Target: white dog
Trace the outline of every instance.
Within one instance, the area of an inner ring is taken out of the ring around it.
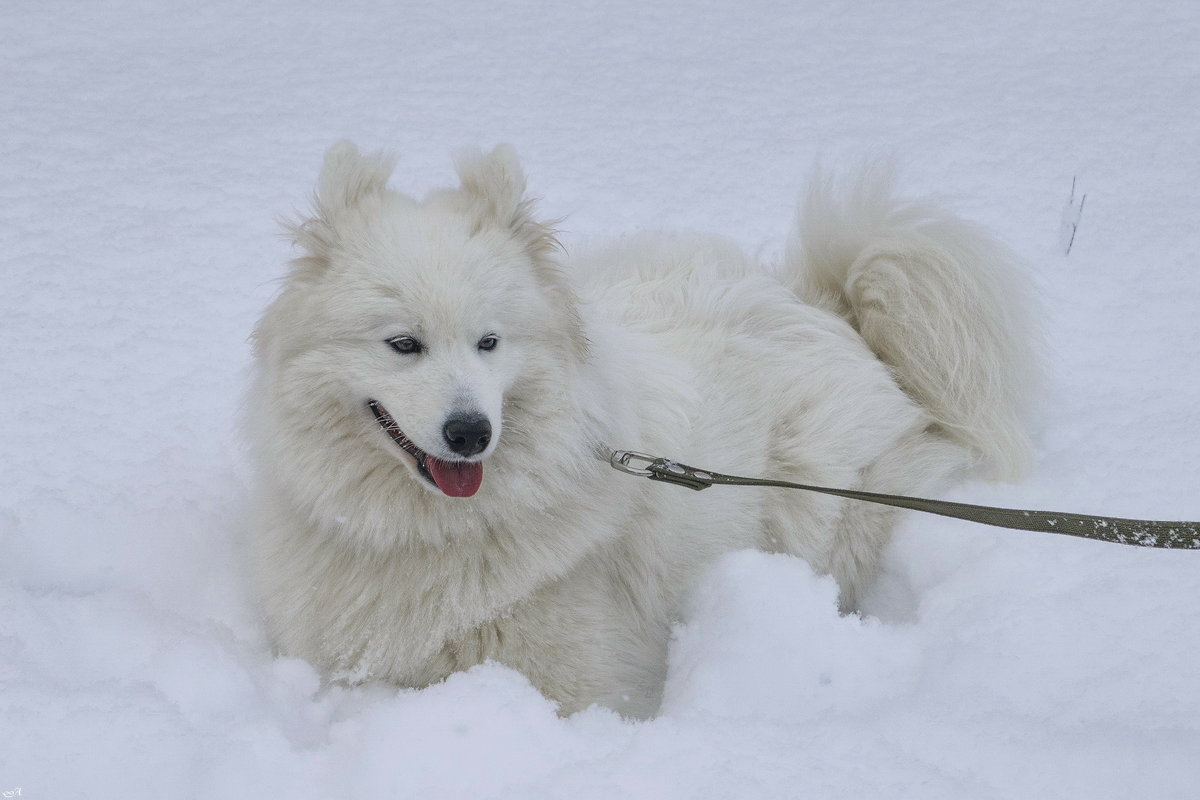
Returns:
[[[1012,478],[1028,456],[1020,421],[1032,370],[1020,286],[1009,253],[972,225],[927,204],[897,201],[884,170],[871,170],[841,194],[819,179],[809,193],[793,245],[777,269],[766,269],[721,238],[640,235],[583,258],[560,259],[553,229],[537,218],[512,149],[473,155],[459,165],[461,185],[415,200],[387,188],[392,162],[339,143],[326,156],[312,215],[290,228],[303,253],[254,333],[259,371],[252,397],[253,432],[262,469],[261,512],[256,527],[257,574],[269,627],[281,652],[310,660],[330,677],[423,686],[489,658],[519,669],[566,713],[597,702],[638,717],[656,712],[671,626],[690,581],[720,553],[750,547],[793,554],[838,580],[846,610],[873,576],[897,511],[804,492],[747,488],[692,491],[619,474],[606,461],[611,449],[641,450],[724,472],[894,493],[930,493],[970,468]]]

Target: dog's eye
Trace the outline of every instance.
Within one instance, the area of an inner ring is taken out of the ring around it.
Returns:
[[[385,341],[396,352],[405,355],[414,354],[422,352],[424,348],[420,342],[414,338],[409,336],[399,336]]]
[[[478,343],[478,349],[482,351],[490,351],[495,349],[498,344],[498,337],[494,335],[489,335],[482,338]]]

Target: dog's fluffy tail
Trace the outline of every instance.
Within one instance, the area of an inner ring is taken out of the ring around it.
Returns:
[[[1025,471],[1031,456],[1024,423],[1038,374],[1029,322],[1028,294],[1012,253],[980,228],[931,203],[898,199],[895,195],[895,170],[889,163],[865,167],[856,180],[839,188],[828,175],[816,174],[802,205],[796,234],[788,248],[785,268],[797,294],[807,301],[836,311],[849,321],[883,362],[889,365],[902,388],[927,409],[945,434],[974,453],[987,476],[1012,480]]]

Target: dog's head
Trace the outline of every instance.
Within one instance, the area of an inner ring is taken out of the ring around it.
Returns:
[[[435,494],[468,498],[480,489],[487,460],[502,446],[511,404],[524,401],[517,386],[537,387],[525,372],[552,369],[583,356],[586,347],[572,294],[553,260],[556,245],[551,227],[534,219],[522,172],[512,149],[502,145],[489,154],[474,153],[459,160],[460,187],[434,192],[421,202],[386,188],[393,162],[384,156],[365,156],[347,142],[329,149],[317,187],[313,213],[287,227],[305,255],[295,261],[285,290],[255,331],[258,355],[270,372],[275,415],[290,418],[284,426],[329,427],[313,439],[328,442],[329,458],[347,458],[346,437],[369,440],[368,446],[404,463],[414,481]]]

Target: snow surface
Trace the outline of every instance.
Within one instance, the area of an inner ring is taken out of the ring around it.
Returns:
[[[419,192],[450,180],[449,151],[506,140],[518,145],[547,214],[567,216],[565,240],[675,225],[722,232],[767,255],[781,249],[803,176],[816,158],[831,166],[885,150],[902,156],[913,192],[938,191],[999,233],[1027,259],[1041,287],[1049,382],[1041,410],[1037,472],[1019,487],[964,486],[954,499],[1142,517],[1200,518],[1200,285],[1194,265],[1200,252],[1200,4],[1066,2],[742,3],[402,3],[383,9],[356,2],[73,3],[8,0],[0,10],[0,442],[0,790],[29,798],[490,798],[1179,798],[1200,796],[1200,553],[1140,550],[913,516],[902,527],[864,618],[837,616],[834,587],[794,558],[733,553],[695,589],[689,623],[676,633],[663,715],[637,724],[596,708],[562,720],[518,673],[488,664],[423,691],[324,688],[307,663],[272,657],[240,571],[248,468],[236,426],[250,358],[246,338],[290,256],[274,218],[306,203],[324,147],[342,136],[399,153],[396,186]],[[1064,254],[1063,223],[1079,223],[1069,257]]]

